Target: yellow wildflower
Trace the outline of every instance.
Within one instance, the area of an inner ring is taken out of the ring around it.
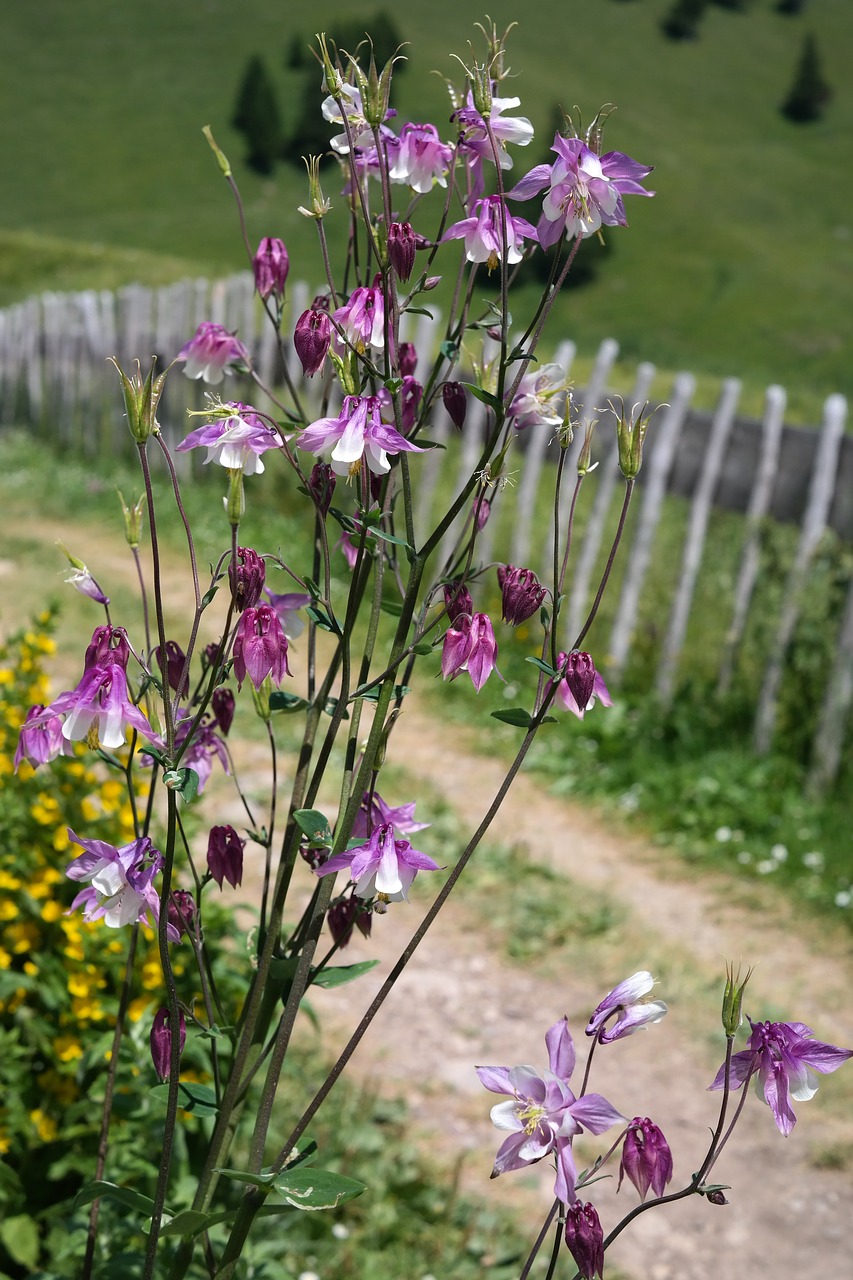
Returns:
[[[79,1041],[74,1037],[70,1035],[61,1035],[53,1042],[53,1046],[59,1060],[63,1062],[71,1062],[83,1057],[83,1048]]]
[[[58,1130],[57,1124],[55,1120],[40,1109],[36,1109],[30,1112],[29,1118],[34,1125],[40,1139],[44,1142],[50,1142],[55,1138]]]

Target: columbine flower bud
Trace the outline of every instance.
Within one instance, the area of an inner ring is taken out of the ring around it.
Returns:
[[[235,829],[229,825],[211,827],[208,840],[207,865],[211,876],[222,890],[224,879],[234,888],[238,888],[242,881],[244,841],[240,839]]]
[[[574,1204],[570,1205],[566,1213],[566,1243],[583,1280],[593,1280],[594,1275],[603,1276],[603,1231],[596,1209],[591,1203],[583,1204],[578,1199]]]
[[[166,641],[165,650],[165,657],[166,677],[168,686],[177,693],[179,698],[187,697],[188,687],[188,678],[184,674],[186,656],[176,641]],[[161,671],[164,664],[162,659],[160,646],[156,646],[153,655],[154,666]]]
[[[350,897],[333,904],[327,912],[327,923],[334,942],[340,948],[347,946],[352,936],[353,928],[357,927],[364,937],[370,937],[372,924],[372,913],[364,908],[363,903],[354,897]]]
[[[451,625],[454,626],[460,617],[473,614],[473,602],[467,587],[462,583],[456,581],[444,584],[444,597],[446,609]]]
[[[408,281],[412,273],[415,257],[415,250],[416,246],[414,233],[410,223],[392,222],[389,227],[387,244],[389,259],[400,281]]]
[[[261,299],[265,300],[273,294],[279,303],[284,299],[285,285],[289,270],[289,257],[284,241],[274,237],[263,237],[253,260],[253,270],[257,290]]]
[[[177,931],[178,935],[188,934],[196,918],[196,906],[192,895],[189,891],[177,889],[171,892],[168,908],[168,921]]]
[[[115,358],[109,357],[119,375],[124,399],[128,424],[134,439],[139,443],[144,443],[155,429],[159,429],[156,419],[156,412],[166,376],[165,372],[155,378],[156,357],[152,362],[148,375],[143,383],[140,364],[136,361],[136,371],[129,377],[124,373]]]
[[[567,656],[565,671],[565,681],[579,708],[584,709],[588,704],[593,694],[596,672],[593,660],[589,653],[575,650]]]
[[[490,516],[491,508],[491,502],[484,497],[478,497],[474,502],[472,509],[472,513],[476,521],[477,532],[481,532],[487,523]]]
[[[417,367],[418,357],[414,344],[409,342],[404,342],[399,345],[398,360],[398,364],[400,376],[404,378],[408,376],[414,377]]]
[[[329,349],[331,341],[331,323],[328,315],[323,311],[312,307],[301,315],[294,330],[293,344],[302,365],[305,375],[311,377],[321,369]]]
[[[158,1010],[153,1019],[150,1035],[150,1048],[155,1072],[162,1083],[169,1079],[171,1066],[172,1034],[169,1022],[169,1011],[164,1007]],[[186,1023],[183,1013],[179,1009],[179,1054],[183,1052],[186,1039]]]
[[[337,481],[337,476],[329,463],[317,462],[313,467],[307,482],[307,488],[324,516],[328,513]]]
[[[319,170],[320,158],[315,155],[304,159],[308,173],[309,185],[309,197],[310,207],[299,206],[297,210],[305,216],[313,218],[318,221],[322,220],[331,208],[331,202],[324,196],[320,183]]]
[[[577,466],[577,472],[579,476],[584,476],[593,470],[598,466],[597,462],[591,462],[591,446],[594,430],[597,423],[594,422],[587,425],[585,431],[584,440],[578,457]]]
[[[498,584],[502,592],[502,619],[514,627],[530,618],[541,606],[547,591],[540,583],[535,573],[531,569],[500,565],[497,569]]]
[[[624,1139],[617,1191],[625,1175],[632,1182],[643,1201],[650,1187],[656,1197],[663,1196],[667,1184],[672,1180],[673,1164],[670,1148],[660,1128],[647,1118],[634,1117]]]
[[[260,688],[267,676],[271,676],[274,683],[279,686],[285,674],[291,675],[287,660],[288,645],[280,622],[273,608],[262,603],[256,607],[249,607],[243,613],[238,626],[233,650],[234,660],[234,672],[241,687],[247,674],[256,690]]]
[[[743,1020],[742,1008],[744,991],[753,971],[750,967],[742,983],[740,981],[740,968],[736,975],[732,966],[727,964],[726,971],[726,982],[724,992],[722,1008],[722,1023],[726,1037],[734,1037]]]
[[[626,418],[623,407],[618,419],[616,427],[619,465],[625,479],[634,479],[639,472],[642,463],[643,445],[651,414],[646,414],[647,405],[637,414],[638,406],[634,406],[629,416]]]
[[[224,736],[228,735],[233,722],[235,707],[235,699],[232,691],[225,687],[220,687],[213,691],[211,702],[211,709],[217,725]]]
[[[260,598],[265,582],[265,562],[254,549],[237,547],[236,562],[232,560],[229,564],[229,577],[235,608],[241,613],[247,608],[254,607]]]
[[[445,408],[454,425],[457,429],[461,430],[465,422],[467,407],[466,393],[462,384],[456,381],[444,382],[442,389],[442,397]]]
[[[100,604],[107,605],[111,602],[83,561],[72,555],[61,541],[57,540],[56,544],[63,553],[71,566],[72,571],[65,580],[68,584],[72,585],[82,594]]]
[[[144,493],[133,506],[128,507],[120,490],[116,490],[122,507],[125,530],[125,537],[128,544],[132,549],[138,548],[141,538],[141,532],[145,500]]]

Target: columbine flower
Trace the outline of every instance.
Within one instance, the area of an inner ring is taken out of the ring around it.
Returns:
[[[513,1095],[513,1099],[492,1107],[491,1118],[496,1127],[511,1132],[498,1150],[491,1176],[496,1177],[507,1171],[522,1168],[553,1152],[556,1162],[555,1197],[567,1204],[575,1199],[576,1170],[572,1153],[572,1140],[585,1128],[598,1135],[625,1118],[600,1094],[589,1094],[577,1099],[568,1084],[575,1065],[575,1052],[567,1021],[564,1017],[545,1034],[549,1067],[541,1076],[530,1066],[523,1065],[510,1068],[498,1066],[477,1067],[477,1075],[485,1088],[496,1093]]]
[[[559,364],[553,363],[539,367],[523,376],[507,413],[517,430],[523,430],[534,425],[558,427],[564,423],[564,398],[567,391],[566,373]]]
[[[389,225],[387,245],[389,258],[399,279],[404,282],[409,280],[414,266],[416,245],[416,238],[411,225],[408,221],[402,223],[395,221]]]
[[[415,801],[400,806],[392,807],[376,792],[371,795],[365,792],[353,826],[353,836],[368,838],[375,826],[391,824],[397,837],[402,837],[426,828],[432,824],[414,821]]]
[[[592,1203],[582,1204],[579,1199],[566,1210],[565,1240],[582,1280],[593,1280],[594,1275],[603,1276],[604,1255],[603,1248],[603,1232],[598,1214]]]
[[[170,927],[176,931],[178,936],[186,935],[190,936],[196,919],[197,911],[195,900],[189,891],[180,889],[173,889],[170,894],[168,905],[168,919]]]
[[[832,1073],[853,1055],[852,1051],[812,1039],[813,1031],[803,1023],[754,1023],[750,1020],[752,1031],[748,1041],[748,1049],[733,1055],[729,1077],[730,1088],[737,1089],[755,1074],[757,1096],[762,1097],[772,1109],[777,1127],[786,1137],[797,1122],[789,1100],[806,1101],[813,1098],[819,1084],[814,1072]],[[722,1088],[725,1080],[725,1063],[710,1086],[711,1090]]]
[[[151,1055],[155,1071],[160,1081],[164,1082],[168,1080],[171,1068],[172,1034],[168,1008],[160,1008],[154,1016],[149,1039]],[[186,1038],[186,1024],[183,1012],[179,1009],[179,1056],[183,1052]]]
[[[323,516],[327,515],[333,496],[337,481],[337,477],[329,464],[321,462],[316,462],[313,467],[306,484],[306,488],[318,507]]]
[[[350,146],[356,147],[373,139],[372,129],[366,118],[359,89],[351,84],[340,84],[340,95],[343,101],[342,106],[331,95],[325,99],[321,108],[323,117],[327,122],[343,125],[344,115],[349,125],[350,137],[345,131],[332,138],[330,145],[337,155],[344,156],[349,154]],[[392,108],[386,112],[385,119],[391,118],[397,114]]]
[[[124,745],[127,725],[132,727],[156,745],[163,746],[162,742],[140,710],[129,701],[126,673],[120,663],[110,662],[103,666],[95,666],[86,670],[75,689],[62,693],[29,723],[31,728],[58,715],[65,716],[61,734],[67,740],[86,740],[93,749],[100,745],[112,751]]]
[[[149,912],[158,922],[160,906],[158,894],[153,886],[153,879],[162,867],[163,857],[146,836],[119,848],[100,840],[84,840],[68,828],[67,832],[71,841],[81,846],[85,850],[66,867],[66,875],[74,880],[91,882],[74,898],[69,911],[84,906],[84,919],[89,922],[102,918],[109,928],[118,928],[141,921],[150,925]],[[178,941],[179,933],[170,925],[167,933],[172,941]]]
[[[400,418],[403,431],[410,432],[415,425],[419,414],[423,395],[423,386],[412,375],[402,375],[402,384],[397,394],[400,405]],[[383,408],[389,417],[393,417],[393,407],[392,398],[386,387],[380,387],[378,391],[378,397]]]
[[[497,644],[489,617],[481,613],[459,616],[445,634],[442,652],[442,675],[444,679],[454,679],[463,671],[467,671],[478,693],[496,665],[497,655]]]
[[[209,833],[207,855],[207,866],[212,877],[221,890],[225,879],[235,889],[241,884],[243,867],[243,852],[245,841],[241,840],[236,831],[231,825],[213,826]]]
[[[369,347],[378,352],[383,351],[385,346],[384,300],[380,283],[381,277],[377,275],[372,286],[361,286],[356,288],[351,295],[348,302],[334,312],[333,318],[344,332],[348,340],[358,352],[363,353]]]
[[[372,911],[366,907],[354,896],[339,899],[330,906],[327,913],[327,923],[334,942],[340,948],[347,946],[351,939],[354,926],[358,928],[364,937],[369,937],[372,929]]]
[[[408,841],[395,839],[393,824],[385,823],[375,828],[368,842],[335,855],[314,871],[317,876],[324,876],[346,869],[355,885],[355,893],[359,898],[368,899],[378,896],[385,901],[407,900],[409,888],[419,870],[434,871],[439,869],[438,864],[427,855],[413,848]]]
[[[502,593],[502,619],[513,626],[517,626],[531,617],[541,606],[547,591],[540,583],[533,570],[500,564],[497,569],[498,584]]]
[[[234,410],[234,416],[217,419],[191,432],[176,447],[178,451],[185,451],[204,446],[208,451],[204,466],[214,460],[229,470],[241,470],[245,476],[263,473],[265,468],[260,456],[269,449],[280,447],[281,437],[261,420],[251,407],[237,402],[230,402],[227,406]]]
[[[125,629],[104,624],[95,628],[84,656],[84,671],[111,664],[116,664],[126,671],[130,656],[130,648]]]
[[[297,638],[304,629],[304,622],[298,613],[311,603],[311,595],[304,593],[288,593],[276,594],[266,587],[265,592],[278,617],[285,635],[289,641]]]
[[[586,1027],[586,1035],[597,1036],[601,1044],[606,1044],[630,1034],[647,1025],[660,1021],[667,1012],[667,1005],[661,1001],[646,1001],[642,999],[654,988],[655,980],[649,971],[639,971],[619,984],[597,1006]],[[614,1024],[607,1030],[602,1029],[613,1014],[618,1015]]]
[[[175,359],[185,361],[184,373],[187,377],[193,379],[203,378],[209,384],[216,385],[223,381],[224,374],[248,366],[249,354],[245,346],[223,326],[212,322],[201,322],[193,338],[179,352]]]
[[[673,1170],[672,1154],[661,1129],[648,1118],[634,1117],[625,1136],[619,1174],[618,1191],[624,1175],[628,1177],[644,1201],[650,1186],[655,1196],[659,1197],[663,1195],[667,1184],[671,1181]]]
[[[356,473],[364,456],[371,471],[377,474],[389,472],[390,468],[387,455],[405,451],[422,452],[419,447],[409,442],[392,426],[383,422],[380,416],[381,402],[378,396],[345,396],[339,416],[319,419],[302,432],[297,442],[301,449],[317,454],[334,444],[331,454],[331,465],[338,475],[352,475]]]
[[[473,602],[469,591],[464,582],[457,580],[445,584],[443,590],[445,606],[451,625],[455,626],[456,622],[460,617],[473,614]]]
[[[19,739],[14,759],[13,769],[16,773],[22,761],[26,760],[34,769],[57,758],[61,755],[70,756],[74,754],[73,749],[62,733],[62,721],[58,715],[50,715],[44,719],[45,708],[43,704],[34,704],[27,712],[25,720],[19,731]]]
[[[273,293],[278,301],[284,298],[285,285],[289,270],[289,257],[284,241],[274,237],[263,237],[253,260],[253,269],[256,287],[260,298],[265,300]]]
[[[293,338],[294,347],[302,365],[305,375],[311,377],[321,369],[331,344],[331,321],[326,311],[313,306],[301,314],[295,326]]]
[[[214,690],[211,699],[211,710],[215,721],[223,735],[227,736],[233,721],[235,709],[235,699],[232,691],[225,687],[220,687]]]
[[[472,94],[469,90],[466,106],[456,111],[451,118],[460,128],[459,148],[463,155],[467,154],[474,192],[478,194],[483,190],[482,164],[484,159],[494,163],[494,153],[483,118],[474,106]],[[492,134],[497,144],[498,155],[501,169],[510,169],[514,163],[506,150],[506,144],[528,145],[533,137],[533,126],[527,117],[503,118],[503,112],[521,105],[519,97],[501,98],[493,95],[491,100],[490,123]]]
[[[467,408],[466,392],[464,387],[459,381],[448,381],[442,385],[442,397],[445,408],[455,427],[460,431],[464,425]]]
[[[287,640],[275,610],[271,606],[262,604],[245,610],[238,624],[234,647],[234,673],[241,688],[247,672],[255,689],[259,689],[268,675],[279,686],[285,674],[290,675],[287,659]]]
[[[82,594],[102,605],[108,605],[110,601],[84,562],[70,554],[60,541],[56,543],[64,553],[71,564],[71,571],[65,579],[66,583],[71,585]]]
[[[620,152],[611,152],[599,157],[580,138],[564,138],[558,132],[552,149],[558,157],[553,165],[540,165],[532,170],[508,193],[510,198],[528,200],[547,187],[541,218],[537,226],[539,242],[544,249],[553,245],[564,232],[568,240],[577,235],[583,238],[594,234],[603,225],[627,225],[622,196],[626,194],[649,196],[654,195],[639,184],[652,170]]]
[[[238,612],[243,612],[245,609],[256,605],[264,588],[266,568],[263,558],[252,548],[236,547],[236,558],[229,561],[228,572],[234,605]]]
[[[537,240],[537,230],[523,218],[511,216],[508,209],[499,196],[495,195],[474,202],[473,215],[454,224],[445,232],[442,241],[464,237],[467,260],[474,262],[486,262],[489,270],[493,270],[503,258],[504,240],[501,224],[502,212],[506,230],[506,259],[510,265],[522,260],[524,239]]]
[[[558,655],[558,667],[564,669],[565,673],[558,686],[558,695],[566,708],[580,719],[584,718],[585,711],[593,709],[597,697],[606,708],[612,705],[612,699],[602,678],[596,670],[592,659],[588,653],[574,651],[569,654],[561,651]]]
[[[181,757],[181,766],[194,769],[198,777],[197,792],[201,796],[212,772],[214,759],[217,757],[226,774],[230,776],[230,763],[228,753],[224,743],[216,732],[217,720],[203,719],[195,728],[191,742]],[[190,731],[192,724],[192,717],[189,712],[179,710],[175,738],[176,748],[182,747]]]
[[[188,690],[188,679],[185,673],[186,655],[176,641],[168,640],[165,645],[165,655],[166,677],[168,686],[181,697],[186,697]],[[152,659],[152,666],[158,672],[162,670],[161,649],[159,645],[154,648]]]
[[[448,186],[446,176],[453,157],[453,147],[440,141],[437,129],[431,124],[405,123],[401,130],[395,158],[389,173],[391,181],[406,184],[419,194],[430,192],[435,182],[442,187]]]

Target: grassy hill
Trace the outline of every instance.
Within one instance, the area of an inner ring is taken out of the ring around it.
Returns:
[[[799,19],[778,16],[773,0],[755,0],[744,15],[710,6],[697,42],[674,44],[661,36],[659,23],[671,0],[531,0],[525,5],[489,1],[496,22],[520,21],[510,45],[513,87],[540,133],[528,157],[519,152],[515,173],[539,160],[552,107],[579,105],[588,119],[604,101],[618,104],[606,144],[656,165],[654,201],[633,201],[630,230],[614,234],[615,251],[594,287],[567,294],[558,318],[561,330],[589,351],[603,336],[616,336],[626,357],[717,374],[735,373],[753,382],[776,380],[815,396],[853,389],[847,325],[853,253],[853,168],[843,162],[853,121],[847,62],[853,43],[853,9],[848,0],[812,0]],[[283,61],[293,31],[334,30],[336,15],[352,13],[351,5],[319,3],[306,17],[274,0],[121,0],[43,0],[37,5],[18,4],[6,26],[4,75],[0,87],[0,141],[5,181],[0,213],[0,304],[39,288],[86,284],[94,266],[98,283],[232,269],[243,265],[233,208],[199,130],[208,122],[237,167],[252,236],[281,234],[291,247],[294,273],[314,281],[321,275],[311,227],[295,211],[305,192],[302,175],[282,164],[267,180],[242,169],[243,144],[229,124],[240,74],[251,53],[264,54],[287,118],[298,105]],[[450,52],[463,54],[483,9],[473,0],[434,0],[429,8],[392,10],[410,46],[410,70],[398,81],[400,117],[447,119],[444,84],[430,70],[458,78]],[[779,113],[806,29],[814,31],[834,96],[824,121],[806,127],[789,124]]]

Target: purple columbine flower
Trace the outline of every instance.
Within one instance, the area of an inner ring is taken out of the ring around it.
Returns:
[[[266,425],[251,407],[237,402],[231,402],[229,407],[234,410],[233,416],[217,419],[191,432],[176,447],[178,451],[188,451],[197,447],[206,447],[208,451],[204,466],[215,460],[228,470],[242,470],[245,476],[263,473],[265,467],[260,457],[267,450],[280,447],[281,437]]]
[[[540,583],[533,570],[500,564],[497,569],[498,584],[502,593],[502,619],[513,626],[517,626],[531,617],[541,606],[547,591]]]
[[[170,639],[165,645],[166,675],[168,686],[181,697],[186,697],[188,690],[188,679],[185,673],[186,656],[178,643]],[[153,667],[157,672],[162,671],[161,650],[159,645],[153,650]]]
[[[508,264],[514,264],[522,260],[524,239],[538,240],[537,231],[526,219],[511,216],[500,196],[490,196],[474,202],[473,215],[452,225],[444,234],[442,241],[460,238],[464,239],[467,259],[472,262],[485,262],[491,272],[502,261],[504,250],[504,238],[501,225],[502,214],[506,230],[506,256]]]
[[[151,1055],[155,1071],[160,1081],[164,1082],[168,1080],[171,1068],[172,1034],[168,1009],[162,1006],[156,1013],[153,1020],[149,1039]],[[186,1039],[186,1022],[183,1012],[179,1009],[179,1056],[183,1051]]]
[[[498,649],[490,619],[487,614],[460,615],[445,634],[442,651],[442,678],[452,680],[463,671],[467,671],[478,693],[496,665]]]
[[[110,598],[105,594],[95,578],[85,564],[79,561],[75,561],[71,571],[65,579],[66,583],[72,585],[77,591],[100,604],[107,606],[110,602]]]
[[[306,486],[310,495],[314,500],[323,516],[327,516],[337,482],[336,474],[329,464],[317,461],[314,465],[308,478]]]
[[[556,1161],[555,1197],[567,1204],[574,1200],[577,1175],[572,1152],[572,1140],[585,1128],[597,1135],[625,1118],[604,1098],[594,1092],[577,1099],[568,1084],[575,1065],[575,1051],[567,1020],[563,1018],[546,1032],[549,1068],[541,1075],[529,1066],[483,1066],[476,1069],[481,1083],[492,1092],[512,1095],[512,1100],[492,1107],[491,1118],[496,1127],[511,1132],[498,1150],[491,1176],[495,1178],[506,1171],[523,1168],[553,1153]]]
[[[420,410],[423,394],[423,387],[412,375],[402,375],[402,383],[398,395],[400,406],[400,416],[402,428],[406,432],[410,432],[416,424]],[[378,391],[378,398],[384,410],[389,418],[393,418],[393,407],[392,398],[386,387],[380,387]]]
[[[402,223],[395,221],[389,225],[387,246],[389,258],[396,274],[401,281],[408,281],[411,276],[415,261],[416,239],[412,226],[408,221]]]
[[[228,753],[224,743],[216,732],[217,722],[215,718],[209,719],[204,718],[195,728],[191,742],[181,756],[181,765],[193,769],[198,777],[197,791],[201,796],[212,773],[214,759],[217,757],[226,774],[230,776],[230,763]],[[188,710],[179,710],[175,736],[176,749],[183,747],[192,725],[192,716]]]
[[[233,723],[235,708],[235,699],[232,691],[226,687],[219,687],[213,691],[211,699],[211,710],[215,721],[223,735],[227,736]]]
[[[427,855],[413,848],[408,840],[396,840],[392,823],[384,823],[374,829],[367,843],[354,847],[332,857],[314,872],[320,877],[346,869],[355,885],[355,895],[365,900],[376,896],[387,902],[407,900],[409,888],[419,870],[434,871],[440,869],[437,863]]]
[[[222,890],[224,879],[234,888],[238,888],[242,881],[244,841],[240,838],[232,825],[213,826],[209,833],[207,855],[207,866],[212,877]]]
[[[454,426],[460,431],[464,425],[467,409],[467,400],[464,386],[459,381],[449,381],[442,384],[442,398],[444,406]]]
[[[84,656],[84,671],[116,663],[126,672],[130,656],[130,648],[125,629],[104,624],[95,628]]]
[[[62,693],[29,723],[31,728],[58,715],[65,716],[61,734],[67,740],[85,740],[93,750],[101,746],[112,751],[124,745],[127,726],[132,727],[155,745],[163,747],[162,740],[153,730],[142,712],[130,702],[125,671],[119,662],[110,662],[103,666],[94,666],[87,669],[75,689]]]
[[[349,944],[352,936],[353,928],[357,927],[365,938],[370,936],[372,929],[372,913],[370,909],[363,906],[362,902],[354,896],[339,899],[328,908],[326,920],[333,940],[339,948],[343,948]]]
[[[222,325],[211,322],[201,322],[193,338],[179,352],[176,359],[185,362],[184,374],[191,379],[203,378],[210,385],[217,385],[222,382],[224,375],[236,369],[241,370],[249,365],[249,354],[246,348],[236,337]]]
[[[586,1027],[586,1036],[597,1036],[601,1044],[606,1044],[633,1033],[644,1026],[660,1021],[667,1012],[667,1005],[661,1001],[648,1001],[643,999],[653,988],[655,980],[649,971],[639,971],[619,984],[605,996],[593,1013]],[[615,1023],[608,1029],[604,1029],[607,1022],[615,1014],[617,1015]]]
[[[663,1196],[666,1185],[672,1180],[673,1164],[671,1150],[660,1128],[648,1118],[635,1117],[626,1132],[619,1172],[618,1190],[625,1175],[632,1182],[643,1201],[650,1187],[656,1197]]]
[[[301,610],[311,604],[311,596],[306,593],[293,592],[277,594],[266,588],[265,592],[271,605],[277,614],[286,638],[290,641],[296,639],[304,629],[304,620],[299,615]]]
[[[765,1100],[773,1112],[777,1127],[784,1136],[788,1136],[797,1122],[789,1100],[806,1101],[813,1097],[819,1085],[815,1072],[827,1074],[835,1071],[853,1055],[853,1051],[815,1040],[811,1028],[802,1023],[753,1023],[750,1018],[751,1033],[747,1049],[732,1056],[729,1077],[730,1088],[737,1089],[755,1075],[757,1095]],[[725,1079],[725,1064],[723,1064],[709,1089],[722,1089]]]
[[[373,137],[372,128],[366,119],[359,88],[345,83],[340,85],[341,106],[333,97],[329,96],[323,101],[321,111],[325,120],[336,125],[342,125],[345,116],[350,128],[350,137],[345,131],[332,138],[330,144],[338,156],[345,156],[349,154],[350,146],[357,147],[371,142]],[[386,113],[385,120],[396,116],[395,109],[389,109]]]
[[[574,651],[569,654],[561,651],[558,655],[558,667],[564,669],[565,673],[558,686],[558,695],[566,708],[580,719],[584,718],[585,712],[592,709],[597,697],[606,708],[612,705],[612,699],[602,678],[595,668],[593,661],[589,654],[579,651]]]
[[[473,603],[469,590],[463,582],[457,580],[444,584],[443,590],[445,606],[451,625],[455,626],[460,617],[473,615]]]
[[[330,347],[332,330],[330,318],[326,311],[315,306],[303,312],[296,324],[293,337],[293,344],[306,376],[311,377],[321,369]]]
[[[403,342],[399,344],[398,355],[398,366],[400,376],[405,378],[406,376],[415,377],[417,370],[418,358],[417,351],[414,344],[410,342]]]
[[[565,1236],[567,1246],[577,1267],[581,1280],[592,1280],[596,1275],[603,1277],[604,1254],[603,1247],[603,1231],[598,1214],[593,1204],[589,1202],[583,1205],[579,1199],[575,1203],[569,1206],[566,1212]]]
[[[415,801],[392,808],[376,791],[371,795],[365,792],[353,826],[353,837],[369,838],[375,826],[391,824],[396,837],[403,837],[431,826],[427,823],[414,821]]]
[[[408,184],[417,194],[427,194],[436,183],[442,187],[447,187],[447,175],[453,156],[453,148],[441,141],[436,127],[431,124],[407,123],[402,126],[394,160],[389,173],[392,182]]]
[[[407,441],[395,428],[380,419],[381,402],[378,396],[345,396],[339,417],[320,418],[303,431],[297,442],[301,449],[317,454],[332,446],[331,463],[333,470],[339,475],[350,476],[356,474],[364,456],[370,470],[377,474],[387,473],[390,469],[387,455],[405,451],[422,452],[419,447]]]
[[[286,674],[291,675],[287,660],[287,640],[275,610],[269,605],[261,604],[254,608],[246,609],[240,618],[234,644],[234,673],[241,688],[247,674],[255,688],[259,689],[266,677],[270,676],[274,684],[279,685]]]
[[[284,296],[286,280],[289,272],[289,257],[285,244],[281,239],[273,237],[263,237],[253,260],[253,269],[256,287],[260,298],[265,300],[273,294],[280,303]]]
[[[553,246],[563,233],[569,240],[576,236],[586,238],[604,226],[628,225],[622,198],[625,194],[648,196],[655,194],[641,187],[641,180],[650,174],[653,167],[643,165],[620,152],[611,152],[599,157],[580,138],[564,138],[558,132],[552,149],[558,157],[554,164],[536,166],[508,194],[510,198],[528,200],[547,187],[541,218],[537,226],[539,242],[544,249]]]
[[[168,905],[168,919],[170,927],[174,929],[179,936],[191,933],[197,915],[196,904],[192,894],[188,890],[174,889],[170,893]]]
[[[600,1044],[608,1044],[625,1036],[631,1036],[642,1027],[648,1027],[649,1023],[659,1023],[666,1013],[666,1006],[662,1000],[642,1000],[654,986],[654,979],[647,969],[641,969],[609,991],[587,1023],[587,1036],[597,1036]],[[617,1018],[610,1029],[605,1030],[605,1025],[615,1013]]]
[[[149,911],[155,921],[159,921],[160,901],[153,884],[154,877],[162,868],[163,858],[147,836],[119,848],[100,840],[84,840],[68,828],[68,837],[85,851],[66,866],[66,875],[73,880],[91,882],[74,898],[69,911],[84,907],[84,919],[89,922],[102,919],[109,928],[118,928],[141,921],[150,925]],[[170,940],[177,941],[180,934],[170,924],[167,929]]]
[[[266,569],[264,560],[254,549],[240,547],[236,548],[236,561],[229,562],[228,572],[234,605],[238,612],[243,612],[246,608],[253,607],[257,604],[264,588]]]
[[[469,90],[466,105],[455,112],[451,118],[460,128],[459,147],[461,153],[467,160],[471,177],[472,190],[475,196],[481,194],[484,186],[483,171],[483,160],[494,163],[494,153],[484,120],[474,105],[472,94]],[[520,98],[502,98],[493,95],[496,85],[493,82],[490,124],[492,134],[498,144],[498,153],[501,170],[512,168],[513,161],[506,149],[507,144],[528,145],[533,137],[533,126],[527,117],[504,118],[502,113],[520,106]]]
[[[564,422],[564,398],[568,389],[565,372],[559,364],[553,363],[539,367],[523,376],[507,413],[517,430],[524,430],[536,424],[557,428]]]
[[[57,715],[44,716],[45,708],[43,704],[34,704],[27,712],[25,720],[19,731],[19,738],[14,759],[13,768],[16,773],[22,761],[26,760],[34,769],[61,756],[73,756],[74,752],[69,742],[62,735],[62,719]]]
[[[381,277],[377,274],[372,286],[360,286],[355,289],[346,303],[335,311],[333,317],[354,349],[363,354],[368,347],[379,353],[385,349],[384,300],[381,287]]]

